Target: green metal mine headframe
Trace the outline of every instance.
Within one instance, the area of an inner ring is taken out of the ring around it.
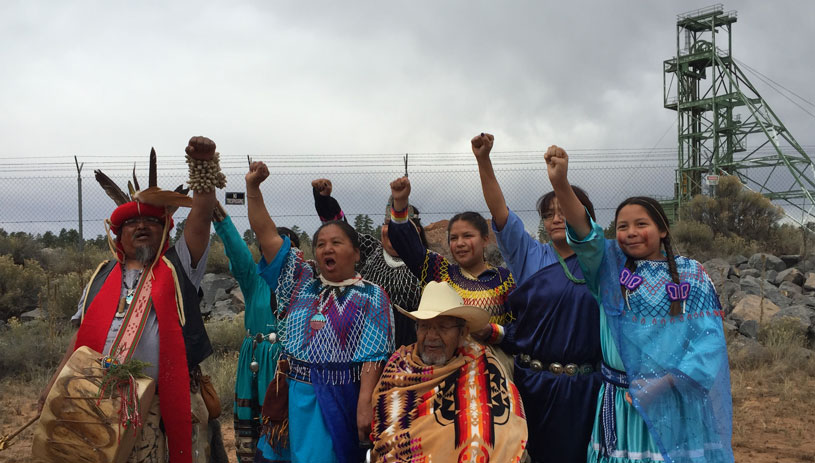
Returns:
[[[785,208],[790,217],[804,222],[812,215],[815,198],[815,172],[812,161],[735,62],[732,53],[732,26],[737,20],[736,11],[724,12],[721,3],[677,16],[677,52],[675,57],[664,61],[664,107],[678,112],[678,165],[675,188],[675,208],[703,191],[704,182],[714,186],[719,175],[737,175],[746,187],[759,192]]]

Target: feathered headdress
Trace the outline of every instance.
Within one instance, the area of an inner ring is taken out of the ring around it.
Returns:
[[[157,163],[155,150],[151,147],[149,166],[149,181],[147,189],[141,190],[137,179],[134,164],[132,183],[128,181],[129,196],[105,174],[99,170],[94,171],[96,179],[110,198],[119,206],[133,201],[145,204],[149,204],[160,207],[169,207],[173,213],[179,207],[192,207],[192,198],[187,195],[188,190],[181,185],[173,191],[161,190],[157,185]]]
[[[128,181],[128,195],[114,181],[100,170],[94,170],[95,177],[106,193],[118,206],[111,215],[110,219],[105,220],[106,228],[118,235],[124,222],[131,218],[139,216],[147,216],[156,217],[164,220],[164,232],[162,248],[166,247],[167,235],[173,226],[172,215],[180,207],[192,207],[192,198],[187,195],[189,190],[180,185],[173,191],[163,190],[157,186],[157,162],[155,150],[151,148],[149,163],[149,171],[148,188],[142,191],[136,177],[135,164],[133,169],[132,182]],[[119,261],[123,260],[123,251],[118,243],[114,243],[108,234],[111,250]]]

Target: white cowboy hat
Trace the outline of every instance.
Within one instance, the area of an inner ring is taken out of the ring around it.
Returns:
[[[418,310],[410,312],[396,306],[399,311],[414,320],[428,320],[440,316],[450,316],[460,318],[466,321],[471,331],[476,331],[481,329],[489,322],[490,316],[489,312],[482,308],[464,304],[462,297],[446,282],[438,282],[432,281],[424,287]]]

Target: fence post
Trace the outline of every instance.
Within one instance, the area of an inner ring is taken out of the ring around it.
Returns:
[[[82,202],[82,184],[81,171],[84,166],[84,161],[81,165],[79,164],[76,156],[74,156],[78,177],[77,175],[78,198],[78,227],[79,241],[78,243],[80,251],[84,249],[83,221]]]

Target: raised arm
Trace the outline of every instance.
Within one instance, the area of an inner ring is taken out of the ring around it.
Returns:
[[[472,150],[476,158],[479,170],[482,189],[485,201],[490,211],[492,218],[497,230],[501,231],[507,223],[509,213],[503,193],[497,180],[489,157],[494,141],[494,136],[486,133],[482,133],[471,140]]]
[[[223,214],[218,217],[214,217],[213,224],[215,231],[223,243],[226,256],[229,260],[230,270],[232,274],[238,282],[245,295],[250,285],[254,284],[256,276],[256,263],[248,246],[237,229],[229,216],[223,210]],[[218,204],[216,210],[221,206]]]
[[[425,266],[428,252],[414,226],[409,220],[408,202],[411,189],[410,182],[407,177],[402,177],[391,182],[392,209],[390,221],[387,230],[388,239],[395,250],[411,271],[418,278],[422,279],[422,270]],[[433,281],[432,278],[426,281]]]
[[[390,183],[391,191],[391,196],[393,201],[392,208],[394,212],[407,210],[406,209],[409,203],[409,197],[411,190],[411,185],[409,179],[406,177],[400,177]]]
[[[567,223],[578,234],[577,238],[582,239],[590,234],[591,230],[591,225],[584,207],[574,192],[567,178],[568,164],[568,155],[564,149],[554,145],[549,147],[544,156],[547,167],[549,177],[559,204]]]
[[[210,224],[214,207],[216,202],[215,187],[206,190],[199,188],[193,188],[193,203],[184,228],[184,237],[190,256],[192,266],[196,268],[208,245],[210,234]],[[212,161],[216,156],[215,150],[216,146],[213,141],[205,137],[197,136],[189,140],[186,152],[192,159],[200,161]]]
[[[331,180],[322,178],[311,181],[316,211],[322,223],[334,220],[341,220],[345,218],[344,213],[336,199],[331,196],[333,188]]]
[[[250,171],[245,175],[248,206],[248,215],[251,229],[255,232],[262,251],[263,255],[267,262],[271,262],[278,252],[283,244],[283,240],[277,232],[277,227],[267,211],[260,188],[260,184],[270,175],[267,166],[262,162],[253,162],[250,166]]]

